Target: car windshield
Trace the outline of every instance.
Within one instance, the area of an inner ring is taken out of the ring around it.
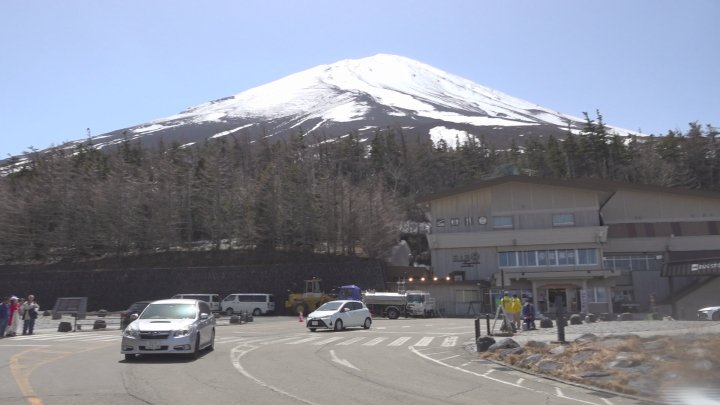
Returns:
[[[195,304],[150,304],[145,310],[140,317],[140,319],[194,319],[196,316]]]
[[[324,304],[316,310],[320,311],[331,311],[339,309],[340,307],[343,303],[341,302],[329,302]]]
[[[408,302],[413,303],[420,303],[424,302],[424,296],[422,295],[408,295],[407,298]]]
[[[149,304],[147,303],[135,303],[133,304],[132,304],[128,311],[129,312],[140,312]]]

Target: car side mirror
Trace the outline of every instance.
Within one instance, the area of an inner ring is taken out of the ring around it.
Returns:
[[[200,315],[200,319],[207,319],[209,318],[209,314],[205,313],[201,313]]]
[[[350,311],[350,309],[346,307],[344,308],[343,308],[342,312],[346,312]]]
[[[137,319],[138,319],[139,315],[138,313],[133,313],[129,315],[129,318],[131,322]]]

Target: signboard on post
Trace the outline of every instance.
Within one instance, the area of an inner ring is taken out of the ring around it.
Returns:
[[[53,315],[59,315],[68,314],[73,315],[77,319],[84,319],[87,311],[87,297],[62,297],[57,299],[53,311]]]

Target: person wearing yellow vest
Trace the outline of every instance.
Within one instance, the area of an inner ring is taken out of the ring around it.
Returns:
[[[522,301],[518,298],[517,294],[514,294],[511,300],[510,306],[514,324],[515,324],[517,330],[520,330],[521,324],[521,319]]]
[[[513,309],[513,299],[509,296],[508,292],[504,292],[503,298],[500,300],[502,305],[503,311],[507,320],[511,324],[515,324]],[[508,329],[510,326],[508,324]]]

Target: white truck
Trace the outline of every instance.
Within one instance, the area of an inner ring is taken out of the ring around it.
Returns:
[[[373,315],[386,317],[390,319],[396,319],[401,315],[407,317],[413,316],[430,317],[434,315],[435,311],[435,301],[428,292],[420,291],[410,290],[403,293],[384,292],[366,291],[362,293],[362,300]]]

